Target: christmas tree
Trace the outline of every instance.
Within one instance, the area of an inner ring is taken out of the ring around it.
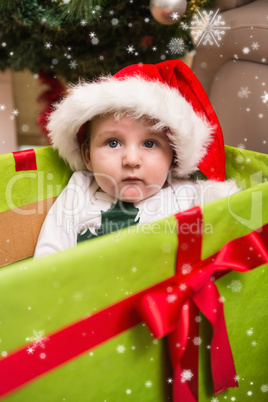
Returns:
[[[0,2],[0,24],[1,28],[0,57],[0,70],[10,68],[16,71],[28,69],[34,73],[42,71],[51,72],[55,77],[74,82],[81,78],[92,78],[101,74],[113,74],[126,65],[138,63],[157,63],[166,59],[179,58],[186,52],[191,51],[193,47],[189,26],[190,21],[199,8],[209,7],[214,3],[210,0],[188,0],[186,11],[182,18],[174,12],[174,25],[164,25],[156,21],[152,16],[149,6],[149,0],[133,0],[125,1],[103,0],[13,0]]]

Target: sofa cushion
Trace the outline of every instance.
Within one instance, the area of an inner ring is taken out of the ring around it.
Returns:
[[[238,7],[245,5],[251,2],[256,1],[254,0],[216,0],[214,6],[216,8],[218,8],[223,11],[224,10],[232,9]]]

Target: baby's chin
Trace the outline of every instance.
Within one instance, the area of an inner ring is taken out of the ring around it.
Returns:
[[[136,203],[144,200],[150,197],[156,193],[152,191],[151,192],[145,191],[145,192],[141,190],[142,189],[137,186],[131,185],[128,185],[126,189],[125,187],[123,192],[122,190],[118,198],[119,200],[130,203]]]
[[[133,189],[131,188],[121,194],[120,193],[119,199],[122,201],[130,203],[136,203],[145,199],[144,195],[140,193],[137,189],[133,188]]]

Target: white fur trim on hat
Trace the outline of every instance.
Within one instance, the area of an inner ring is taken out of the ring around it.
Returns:
[[[207,147],[210,142],[213,129],[204,117],[195,113],[190,103],[185,100],[178,90],[156,81],[147,81],[138,75],[120,80],[112,77],[104,78],[94,82],[78,84],[72,88],[70,93],[62,102],[57,105],[51,116],[48,124],[49,134],[53,147],[58,149],[60,156],[65,159],[73,170],[84,170],[85,166],[80,153],[80,146],[77,140],[77,132],[83,124],[99,114],[112,113],[121,109],[129,109],[134,110],[137,117],[144,115],[160,120],[171,132],[170,139],[176,155],[177,164],[174,170],[174,174],[179,177],[186,177],[197,169],[199,163],[206,154]]]

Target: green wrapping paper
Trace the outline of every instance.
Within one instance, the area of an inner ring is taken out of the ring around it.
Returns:
[[[1,269],[0,293],[1,335],[1,348],[5,351],[13,350],[38,336],[42,336],[84,317],[106,306],[167,278],[173,275],[176,255],[177,242],[175,233],[164,233],[166,225],[162,222],[159,235],[152,235],[148,226],[145,233],[136,233],[134,228],[123,231],[120,236],[112,234],[79,245],[74,249],[37,261],[21,262]],[[14,394],[6,398],[8,401],[45,400],[95,401],[104,399],[116,401],[129,397],[133,400],[143,400],[145,391],[150,399],[163,401],[167,385],[163,378],[171,378],[170,368],[168,364],[168,353],[163,342],[154,340],[146,327],[140,325],[37,380]],[[140,253],[141,244],[145,245],[144,253]],[[38,347],[37,352],[41,353],[46,350]],[[131,396],[126,392],[132,390]]]
[[[58,155],[58,152],[53,150],[49,145],[48,147],[38,148],[35,150],[37,170],[16,171],[15,161],[12,153],[6,154],[0,156],[0,173],[1,177],[0,186],[0,213],[11,209],[16,208],[39,201],[58,196],[67,183],[72,173],[70,169]]]
[[[268,376],[267,359],[268,352],[267,339],[268,323],[267,316],[267,302],[268,286],[267,265],[264,265],[252,271],[244,274],[233,272],[227,275],[216,282],[219,291],[224,302],[225,319],[235,364],[239,388],[227,389],[224,393],[213,397],[212,393],[213,391],[210,371],[209,356],[209,349],[211,334],[206,321],[202,316],[200,336],[202,340],[199,352],[199,399],[201,402],[242,401],[258,401],[263,402],[267,401],[268,389],[268,385],[267,380]]]
[[[12,154],[1,155],[0,160],[0,173],[1,177],[0,186],[0,227],[4,229],[0,231],[0,266],[9,264],[16,261],[30,257],[33,255],[37,238],[43,222],[48,211],[55,199],[66,185],[72,173],[70,169],[50,146],[34,150],[29,150]],[[30,164],[26,163],[29,156],[34,163]],[[19,167],[16,161],[16,157],[21,162]],[[25,167],[26,170],[17,169]]]
[[[162,221],[141,227],[136,226],[80,244],[75,248],[37,261],[31,259],[0,268],[0,353],[3,358],[13,351],[35,341],[35,353],[39,353],[41,358],[45,358],[46,338],[50,333],[166,279],[174,275],[178,242],[175,218],[171,217]],[[155,340],[143,323],[130,329],[35,380],[5,397],[5,401],[113,401],[171,401],[172,373],[166,339]],[[213,397],[209,358],[210,326],[205,318],[201,315],[199,357],[199,401],[222,401],[226,400],[243,401],[247,400],[266,401],[268,395],[267,372],[267,342],[265,338],[267,331],[267,264],[244,274],[233,272],[216,281],[225,306],[225,318],[240,388],[227,390],[224,394]],[[227,199],[223,199],[203,206],[204,232],[202,248],[202,260],[219,251],[226,242],[243,236],[268,223],[267,201],[268,195],[268,156],[226,146],[227,166],[227,177],[234,177],[245,190]],[[37,169],[44,169],[44,176],[54,171],[47,164],[48,159],[55,168],[52,178],[48,175],[49,195],[44,192],[41,197],[54,197],[67,182],[70,172],[50,147],[37,152]],[[16,207],[42,200],[32,185],[28,192],[22,180],[12,197]],[[10,156],[5,156],[9,162],[7,181],[19,174],[12,172]],[[2,212],[8,207],[6,200],[1,200]],[[59,174],[59,169],[64,169],[64,175]]]

